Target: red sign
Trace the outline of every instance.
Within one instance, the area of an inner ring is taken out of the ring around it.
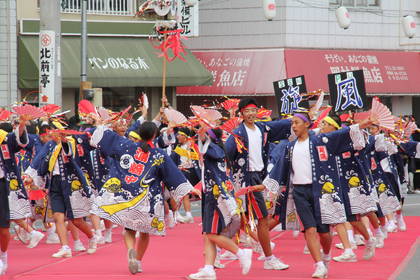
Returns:
[[[274,95],[272,83],[277,80],[286,79],[284,57],[284,52],[281,48],[277,50],[236,50],[214,51],[195,51],[193,52],[196,57],[213,75],[213,86],[177,87],[177,95],[259,95]]]
[[[321,161],[328,161],[328,154],[326,146],[317,146],[317,149],[320,162]]]
[[[358,70],[363,70],[364,74],[367,93],[420,93],[420,83],[418,83],[418,77],[420,77],[420,52],[377,51],[349,51],[327,50],[303,50],[285,49],[285,59],[287,70],[287,76],[291,77],[299,75],[305,75],[306,84],[309,91],[313,91],[319,89],[328,90],[328,85],[327,74]]]

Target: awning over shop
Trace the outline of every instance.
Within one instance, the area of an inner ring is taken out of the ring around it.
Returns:
[[[162,86],[162,59],[157,56],[157,52],[147,39],[131,38],[96,38],[88,38],[88,80],[92,82],[94,87],[157,87]],[[211,74],[188,50],[185,62],[178,59],[167,64],[167,86],[178,86],[207,85],[211,84],[213,78]],[[19,36],[18,72],[18,83],[20,88],[38,88],[38,53],[39,49],[38,36]],[[78,88],[80,83],[80,37],[63,37],[61,41],[62,83],[63,88]]]
[[[321,89],[328,91],[328,85],[327,74],[349,71],[359,69],[363,69],[365,79],[367,94],[384,95],[390,94],[411,95],[420,95],[420,85],[419,81],[420,73],[420,52],[377,51],[349,51],[327,50],[305,50],[285,49],[285,57],[287,73],[288,77],[305,75],[307,89],[311,91]]]
[[[177,87],[177,95],[210,95],[217,96],[232,95],[236,96],[245,95],[274,95],[273,82],[274,81],[286,78],[285,70],[284,53],[283,49],[264,49],[259,50],[234,50],[212,51],[193,51],[194,54],[213,75],[213,84],[209,86]]]

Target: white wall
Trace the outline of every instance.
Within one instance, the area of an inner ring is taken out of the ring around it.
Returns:
[[[288,47],[292,48],[381,49],[392,50],[413,49],[420,50],[420,30],[417,31],[417,37],[411,40],[403,38],[402,42],[418,42],[418,46],[399,46],[399,32],[402,32],[399,14],[399,0],[381,0],[381,6],[368,9],[350,9],[352,24],[348,30],[343,30],[338,26],[335,16],[335,6],[330,6],[329,0],[276,0],[277,6],[277,17],[272,21],[266,21],[263,14],[262,1],[252,0],[201,0],[200,5],[200,37],[186,41],[187,45],[193,49],[255,48]],[[408,14],[414,16],[420,27],[420,14],[415,12],[420,10],[420,0],[402,0],[403,6],[403,15]]]
[[[16,30],[16,4],[15,0],[0,0],[0,106],[10,106],[10,104],[16,102],[17,98],[17,53]]]

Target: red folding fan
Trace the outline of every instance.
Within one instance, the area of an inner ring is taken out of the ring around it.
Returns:
[[[32,105],[26,104],[28,105],[25,105],[13,107],[13,111],[17,114],[21,116],[21,115],[25,115],[30,116],[36,119],[37,118],[38,118],[46,116],[46,113],[41,109]]]
[[[85,115],[93,114],[98,115],[97,111],[94,105],[89,101],[84,99],[85,100],[81,100],[78,105],[78,109],[80,114]]]
[[[8,119],[12,113],[10,111],[6,110],[2,110],[0,113],[0,121],[3,121]]]
[[[57,105],[53,104],[48,104],[46,105],[41,108],[46,114],[51,115],[55,113],[61,109],[61,107]]]
[[[229,110],[233,109],[237,110],[240,99],[228,99],[226,100],[220,104],[226,111],[231,111]]]
[[[377,98],[373,98],[372,103],[372,109],[370,110],[371,114],[371,117],[377,120],[379,126],[386,129],[390,130],[394,130],[395,126],[395,122],[391,112],[388,108],[388,107],[381,103]]]
[[[167,117],[168,121],[173,123],[176,125],[178,125],[186,123],[188,121],[186,117],[180,112],[174,109],[170,108],[165,108],[164,111],[165,116]]]

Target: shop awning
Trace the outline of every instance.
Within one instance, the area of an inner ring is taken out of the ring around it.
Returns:
[[[273,81],[285,79],[286,75],[283,49],[257,49],[253,50],[234,50],[212,51],[193,51],[194,54],[213,75],[213,84],[209,86],[177,87],[177,95],[204,95],[223,96],[227,95],[234,96],[257,95],[257,96],[274,95]]]
[[[162,86],[162,58],[157,57],[157,52],[147,39],[131,38],[96,38],[88,38],[88,80],[93,82],[93,87],[157,87]],[[208,85],[212,83],[213,75],[187,50],[186,62],[178,59],[167,64],[167,86],[177,86]],[[18,72],[18,84],[20,88],[38,88],[38,36],[19,36]],[[62,84],[63,88],[78,88],[80,83],[80,37],[63,37],[61,42]]]
[[[420,83],[418,82],[420,75],[420,52],[380,51],[349,51],[327,50],[307,50],[285,49],[285,56],[287,75],[289,77],[301,75],[305,75],[307,89],[311,91],[321,89],[328,91],[328,85],[327,74],[349,71],[363,68],[367,93],[374,95],[420,95]]]

